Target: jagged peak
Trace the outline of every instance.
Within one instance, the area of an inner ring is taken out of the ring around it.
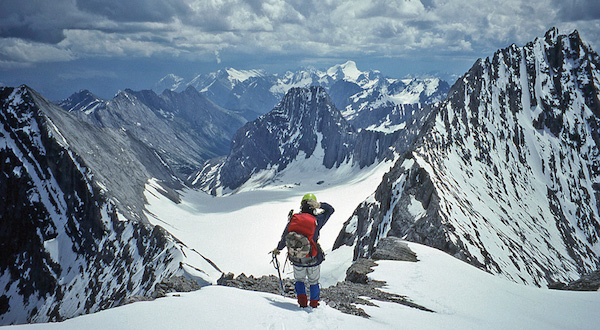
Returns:
[[[113,101],[125,99],[132,101],[137,100],[136,92],[128,88],[124,90],[119,90],[115,95],[112,100]]]
[[[578,31],[579,30],[573,30],[568,36],[570,43],[574,46],[575,44],[577,48],[583,46],[588,51],[592,50],[592,46],[588,44],[583,41]]]
[[[15,104],[21,103],[23,100],[22,95],[27,95],[34,90],[30,88],[30,87],[24,84],[23,84],[16,87],[12,87],[4,86],[0,87],[0,89],[5,90],[10,93],[10,94],[7,99],[8,100],[14,105]]]
[[[227,68],[223,70],[223,73],[227,75],[230,80],[239,82],[243,82],[251,78],[265,76],[266,74],[263,70],[259,69],[245,70],[240,70],[232,68]]]
[[[545,33],[545,37],[544,37],[548,43],[555,43],[557,38],[559,34],[559,31],[557,27],[552,27]]]
[[[17,87],[14,89],[20,92],[29,92],[34,90],[26,84],[22,84]]]
[[[309,87],[296,87],[290,88],[284,97],[281,103],[285,104],[288,103],[288,100],[294,100],[299,98],[299,102],[303,103],[322,102],[327,102],[333,106],[332,102],[329,96],[324,87],[320,86],[311,86]]]
[[[327,70],[327,74],[335,79],[344,79],[352,81],[357,81],[360,76],[364,74],[363,72],[359,71],[354,61],[349,60],[343,64],[339,64],[335,65]]]
[[[180,82],[184,80],[185,79],[181,77],[176,75],[176,74],[171,73],[166,75],[159,80],[159,83],[161,83],[168,80],[171,81],[176,82]]]
[[[333,123],[338,126],[343,127],[349,125],[342,115],[339,109],[337,109],[324,87],[318,86],[312,86],[308,88],[301,88],[299,87],[290,89],[276,108],[271,112],[276,116],[281,115],[288,119],[288,126],[304,127],[304,129],[309,129],[320,130],[317,126],[324,122]]]
[[[87,89],[81,89],[77,92],[73,94],[75,95],[76,94],[93,95],[93,93]]]
[[[545,33],[543,38],[539,37],[523,46],[519,46],[514,43],[507,47],[496,51],[491,56],[484,58],[479,58],[464,76],[463,78],[473,75],[478,75],[482,67],[486,65],[486,63],[493,63],[499,60],[502,61],[507,61],[507,56],[511,56],[522,51],[523,49],[530,48],[535,44],[541,45],[540,49],[546,49],[547,53],[549,48],[564,48],[562,52],[568,52],[568,48],[578,47],[582,45],[586,48],[586,52],[590,51],[591,47],[585,44],[583,40],[580,37],[579,33],[576,29],[568,35],[564,34],[560,34],[558,28],[554,27]],[[546,58],[551,57],[551,54],[547,54]]]
[[[569,37],[572,39],[577,39],[581,40],[580,34],[579,33],[577,29],[575,29],[570,35],[569,33]]]
[[[554,27],[549,30],[546,33],[544,37],[545,42],[550,45],[555,45],[561,39],[565,37],[569,37],[569,40],[574,41],[579,44],[583,44],[583,42],[578,31],[576,29],[568,35],[561,35],[559,32],[558,28]]]
[[[179,94],[196,95],[200,95],[200,94],[194,86],[190,85],[184,90]]]
[[[75,93],[74,93],[67,98],[55,103],[69,112],[74,111],[85,110],[87,106],[93,104],[98,104],[106,101],[105,100],[97,96],[90,91],[86,89],[82,89]]]

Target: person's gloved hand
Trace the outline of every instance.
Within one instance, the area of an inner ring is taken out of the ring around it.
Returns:
[[[273,256],[276,256],[280,254],[280,252],[276,247],[274,250],[270,252]]]
[[[320,209],[321,207],[321,203],[320,203],[315,200],[311,200],[313,199],[307,201],[307,206],[308,204],[311,208],[316,209]]]

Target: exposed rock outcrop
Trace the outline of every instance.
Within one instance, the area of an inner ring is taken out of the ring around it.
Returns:
[[[345,280],[327,288],[321,288],[321,301],[345,313],[369,318],[369,315],[357,305],[377,306],[375,301],[392,302],[430,312],[434,311],[414,303],[407,297],[382,291],[385,286],[385,282],[370,279],[367,275],[372,272],[377,265],[373,260],[360,258],[351,265],[347,271]],[[232,273],[224,274],[216,284],[248,290],[282,294],[287,297],[295,298],[294,287],[294,281],[287,278],[283,279],[284,292],[282,293],[279,278],[273,275],[256,278],[242,274],[236,277]],[[395,239],[387,239],[379,249],[380,260],[391,256],[391,260],[401,260],[413,262],[417,261],[416,255],[405,243]],[[391,253],[395,251],[404,256],[400,258],[395,254]]]
[[[584,275],[580,278],[567,284],[559,282],[553,283],[548,286],[551,289],[567,290],[578,291],[596,291],[600,290],[600,271],[595,271]]]

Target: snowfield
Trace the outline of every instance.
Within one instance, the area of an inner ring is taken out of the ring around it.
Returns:
[[[162,226],[188,246],[212,261],[224,272],[259,276],[274,273],[269,252],[275,248],[287,223],[288,212],[293,208],[298,213],[302,196],[309,192],[315,193],[318,200],[328,202],[335,208],[335,212],[321,231],[319,242],[326,252],[330,250],[345,221],[350,217],[356,206],[374,192],[381,180],[383,175],[394,164],[389,161],[360,170],[347,164],[335,169],[327,170],[312,157],[306,160],[293,162],[269,184],[257,181],[245,184],[238,193],[221,197],[213,197],[197,190],[184,190],[181,204],[176,204],[163,196],[156,190],[156,184],[151,182],[147,187],[148,217],[152,224]],[[352,256],[352,250],[344,253],[349,267]],[[342,280],[346,273],[344,268],[341,273]]]
[[[366,318],[345,314],[324,304],[316,309],[299,309],[295,300],[278,295],[213,285],[206,286],[195,292],[174,294],[152,301],[138,302],[57,323],[33,324],[12,326],[20,329],[318,329],[597,329],[600,322],[600,293],[557,291],[526,286],[486,273],[438,250],[413,243],[407,243],[420,260],[416,263],[397,261],[379,261],[369,278],[388,282],[382,290],[407,297],[415,303],[434,311],[428,312],[398,304],[371,300],[378,307],[358,305],[372,318]],[[345,220],[349,218],[357,205],[371,195],[392,163],[385,163],[359,171],[348,166],[333,170],[316,170],[309,161],[294,164],[278,175],[270,185],[263,182],[247,185],[238,193],[222,197],[212,197],[195,190],[182,191],[182,202],[177,205],[159,193],[157,182],[147,184],[148,216],[154,224],[163,226],[191,249],[211,260],[224,272],[258,276],[275,273],[269,252],[275,247],[285,226],[289,209],[297,209],[303,193],[314,192],[319,200],[331,203],[337,210],[322,230],[320,242],[328,253],[322,268],[321,284],[326,287],[344,279],[345,272],[352,260],[353,248],[346,246],[334,251],[330,250]],[[422,206],[415,202],[410,211],[420,214]],[[289,264],[282,276],[292,277]],[[218,273],[210,274],[213,284],[217,279]],[[185,261],[192,266],[197,263],[190,259]]]
[[[370,278],[388,281],[384,291],[405,295],[415,302],[436,311],[432,313],[392,303],[373,301],[379,307],[361,306],[371,317],[370,319],[344,314],[323,304],[317,309],[300,309],[294,300],[277,295],[218,286],[208,286],[194,292],[178,294],[148,302],[139,302],[57,323],[13,326],[20,329],[259,329],[493,329],[597,329],[600,319],[597,309],[600,304],[600,292],[568,292],[528,287],[499,278],[475,268],[435,249],[409,242],[409,247],[417,253],[420,262],[380,261]]]

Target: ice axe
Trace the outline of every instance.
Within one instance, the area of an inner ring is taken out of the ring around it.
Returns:
[[[285,296],[285,292],[282,279],[280,270],[280,266],[279,262],[277,258],[277,255],[273,250],[272,254],[272,258],[273,258],[271,262],[277,270],[280,284],[283,296],[284,294]]]
[[[281,275],[280,266],[279,262],[277,258],[277,254],[279,253],[279,250],[275,249],[276,250],[271,251],[272,256],[272,260],[271,262],[274,266],[278,273],[278,275],[283,296],[284,294],[285,296],[285,292]],[[293,209],[289,211],[288,216],[288,223],[294,213]]]

